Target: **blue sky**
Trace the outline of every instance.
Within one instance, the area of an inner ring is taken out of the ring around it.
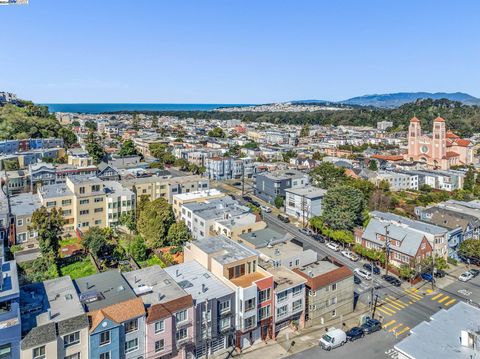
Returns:
[[[258,103],[299,99],[320,99],[339,100],[362,94],[404,91],[463,91],[480,97],[480,2],[476,0],[455,1],[443,0],[364,1],[358,0],[131,0],[31,0],[28,6],[0,6],[0,24],[2,31],[0,46],[0,89],[16,92],[20,97],[42,102]]]

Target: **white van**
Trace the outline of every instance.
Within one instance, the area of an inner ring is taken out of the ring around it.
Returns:
[[[319,343],[323,349],[329,351],[346,343],[347,339],[346,333],[342,330],[341,329],[331,328],[332,329],[328,330],[326,334],[322,336]]]

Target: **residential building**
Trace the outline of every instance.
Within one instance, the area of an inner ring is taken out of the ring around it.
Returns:
[[[419,181],[418,174],[414,173],[403,172],[385,171],[379,171],[369,180],[377,186],[379,186],[380,182],[384,181],[388,182],[390,191],[418,190],[419,186]]]
[[[193,304],[192,295],[187,293],[165,270],[156,265],[122,274],[137,296],[142,300],[147,312],[145,331],[146,342],[145,347],[145,354],[147,358],[172,358],[181,359],[191,357],[195,352],[194,344],[196,320]]]
[[[274,338],[273,323],[274,304],[273,297],[273,275],[258,266],[259,259],[256,252],[223,236],[215,236],[196,240],[188,243],[184,248],[184,255],[185,261],[196,260],[236,292],[235,346],[239,348],[245,348],[256,342],[270,338]]]
[[[107,213],[105,217],[106,222],[105,226],[113,228],[117,227],[120,223],[120,219],[122,215],[135,211],[136,205],[136,197],[134,192],[124,187],[119,183],[115,181],[103,181],[105,197],[106,202],[104,207]],[[100,208],[95,208],[94,211],[101,212]],[[100,197],[96,197],[94,201],[100,201]]]
[[[258,214],[250,213],[244,213],[234,216],[225,216],[221,219],[216,219],[213,224],[213,234],[221,234],[227,237],[235,240],[239,239],[240,234],[249,233],[266,228],[266,224],[261,218]]]
[[[207,190],[202,190],[193,192],[177,194],[173,196],[172,204],[172,208],[174,212],[176,218],[180,218],[181,208],[184,204],[188,203],[201,202],[205,203],[212,199],[225,197],[224,193],[216,189],[209,189]]]
[[[21,288],[20,302],[22,327],[21,359],[42,358],[89,358],[89,348],[88,331],[89,323],[70,276],[65,276],[50,280],[25,286]]]
[[[302,188],[309,184],[309,178],[307,174],[294,170],[289,170],[285,171],[268,172],[256,175],[255,190],[256,196],[269,203],[274,204],[275,198],[279,196],[285,199],[286,195],[285,189],[296,188]]]
[[[285,189],[286,198],[285,201],[285,210],[286,214],[290,215],[300,220],[306,225],[311,217],[321,215],[323,210],[322,205],[322,200],[326,193],[326,190],[311,186],[307,186],[302,188],[293,188]]]
[[[85,167],[92,166],[94,163],[93,158],[89,155],[87,151],[81,148],[72,148],[67,151],[68,158],[67,160],[69,165],[71,165],[79,167]]]
[[[228,157],[214,157],[205,159],[205,165],[206,169],[205,173],[208,178],[214,180],[239,179],[243,177],[250,178],[254,172],[253,159],[248,157],[239,159]]]
[[[200,264],[196,261],[189,261],[184,263],[168,267],[165,270],[175,281],[181,287],[192,296],[195,310],[195,356],[198,358],[207,355],[218,354],[234,344],[235,320],[235,293],[233,289],[228,286]]]
[[[302,277],[307,280],[306,285],[307,290],[305,307],[306,313],[306,319],[315,324],[322,324],[329,321],[344,316],[353,312],[354,306],[354,286],[353,273],[348,267],[333,260],[321,260],[302,267],[293,269],[293,271]]]
[[[142,299],[138,298],[127,282],[118,271],[112,270],[76,279],[75,284],[79,294],[80,300],[88,314],[90,324],[89,329],[89,354],[84,357],[90,358],[116,358],[135,359],[145,356],[145,309]]]
[[[393,122],[389,121],[380,121],[378,122],[377,123],[377,129],[381,131],[385,131],[390,128],[393,127]]]

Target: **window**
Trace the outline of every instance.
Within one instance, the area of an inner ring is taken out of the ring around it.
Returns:
[[[251,298],[253,299],[246,300],[245,303],[245,311],[249,311],[255,308],[255,304],[256,304],[255,298]]]
[[[179,341],[186,339],[188,334],[186,328],[182,328],[176,332],[176,340]]]
[[[219,310],[221,314],[228,313],[230,310],[230,301],[224,301],[219,304]]]
[[[175,315],[177,323],[179,323],[187,320],[188,319],[187,310],[183,310],[181,311],[176,313]]]
[[[312,296],[316,296],[316,291],[314,291],[310,289],[309,291],[309,295]]]
[[[95,208],[94,211],[94,213],[98,213],[103,212],[103,208],[99,207],[100,208]]]
[[[43,347],[34,348],[33,350],[33,354],[32,358],[35,359],[45,359],[46,357],[45,350],[45,346],[41,346]]]
[[[48,201],[50,202],[46,202],[46,206],[48,207],[52,207],[56,206],[56,201]]]
[[[17,233],[16,240],[17,244],[26,242],[27,240],[27,233],[19,233],[18,235]]]
[[[138,338],[137,338],[130,340],[126,342],[125,343],[125,353],[129,353],[134,351],[138,349]]]
[[[83,199],[79,201],[80,205],[89,204],[89,199]]]
[[[288,295],[287,291],[285,291],[277,293],[277,302],[281,302],[287,299],[287,295]]]
[[[155,322],[155,333],[159,333],[164,331],[165,327],[164,325],[164,321],[162,320]]]
[[[231,279],[239,277],[244,275],[245,273],[245,265],[243,264],[237,266],[229,268],[229,279]]]
[[[81,194],[85,194],[85,187],[80,187],[79,190],[80,195]]]
[[[23,219],[17,219],[17,226],[23,226]]]
[[[269,317],[271,315],[270,312],[270,305],[268,305],[259,309],[259,316],[260,320],[262,320]]]
[[[77,352],[77,353],[66,356],[65,357],[64,359],[78,359],[82,358],[80,356],[80,352]]]
[[[300,260],[299,259],[295,259],[295,266],[299,266],[300,264]]]
[[[220,321],[220,330],[222,330],[222,331],[230,328],[231,324],[231,318],[229,317],[225,318],[222,318]]]
[[[91,186],[91,190],[92,192],[96,192],[100,191],[100,185],[93,185]]]
[[[100,346],[104,345],[109,344],[111,339],[110,338],[110,331],[105,331],[100,333],[100,342],[99,344]]]
[[[94,199],[95,204],[96,203],[103,202],[103,197],[98,197]]]
[[[294,287],[293,290],[293,296],[296,296],[302,293],[303,289],[303,287],[301,286],[296,286],[298,287]]]
[[[334,291],[337,289],[337,283],[335,283],[331,285],[331,290]]]
[[[64,348],[77,344],[80,342],[80,334],[78,331],[71,334],[64,336]]]
[[[283,306],[278,308],[277,309],[277,317],[281,317],[287,314],[288,310],[288,306],[286,305]]]
[[[67,216],[71,215],[71,211],[72,212],[69,208],[69,210],[63,210],[62,214],[63,216]]]
[[[111,359],[110,354],[110,352],[104,352],[106,353],[101,353],[99,359]]]
[[[165,348],[165,346],[164,339],[162,339],[155,342],[155,352],[159,352],[164,350]]]
[[[334,310],[331,312],[331,316],[334,317],[336,316],[336,310]]]
[[[292,304],[292,311],[296,311],[302,308],[302,299],[301,299],[294,301]]]
[[[269,288],[266,289],[259,292],[259,301],[260,303],[264,302],[271,299],[270,298],[271,289]]]
[[[138,320],[136,319],[128,321],[124,324],[125,332],[125,333],[129,333],[138,330]]]
[[[102,222],[102,220],[95,220],[95,225],[100,225]]]
[[[0,346],[0,359],[6,358],[4,359],[11,358],[12,352],[11,347],[11,343],[9,343]]]
[[[256,316],[252,316],[245,319],[244,320],[244,330],[246,330],[252,328],[256,326]]]
[[[89,210],[81,210],[80,213],[80,215],[88,215],[89,214]]]

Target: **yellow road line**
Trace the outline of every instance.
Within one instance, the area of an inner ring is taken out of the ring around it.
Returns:
[[[378,310],[383,313],[389,316],[392,316],[392,314],[386,311],[379,307],[377,307],[377,311]]]
[[[438,300],[438,303],[441,303],[445,301],[449,298],[451,297],[448,296],[446,296],[440,300]]]
[[[411,288],[410,291],[410,293],[414,296],[418,297],[419,299],[423,298],[423,296],[419,294],[415,293],[419,291],[418,290],[417,288]]]
[[[385,299],[388,299],[392,301],[394,304],[403,308],[406,308],[408,305],[403,302],[402,301],[391,296],[389,296]]]
[[[386,328],[396,322],[396,320],[391,320],[391,321],[387,323],[384,325],[383,324],[383,328]]]
[[[411,299],[415,302],[416,301],[420,300],[422,298],[418,298],[415,294],[406,292],[405,294]]]
[[[388,330],[388,332],[392,332],[402,326],[403,324],[402,325],[401,323],[397,325]]]
[[[429,294],[432,294],[433,292],[433,290],[432,289],[428,289],[425,291]]]
[[[452,304],[457,300],[455,299],[451,299],[451,300],[445,303],[445,304],[443,305],[448,306]]]
[[[407,326],[400,331],[396,333],[397,336],[402,334],[411,329],[410,328],[410,327]]]
[[[388,311],[389,312],[393,313],[394,315],[396,312],[396,311],[392,309],[385,306],[385,304],[381,305],[381,308]]]
[[[439,294],[438,294],[432,298],[431,299],[431,300],[435,300],[444,295],[441,293]]]
[[[402,310],[403,308],[399,306],[397,306],[390,300],[388,299],[390,298],[385,298],[386,302],[385,301],[385,305],[388,305],[392,307],[397,310]]]
[[[415,299],[419,300],[423,298],[424,297],[412,291],[407,289],[407,290],[404,291],[405,293]]]

